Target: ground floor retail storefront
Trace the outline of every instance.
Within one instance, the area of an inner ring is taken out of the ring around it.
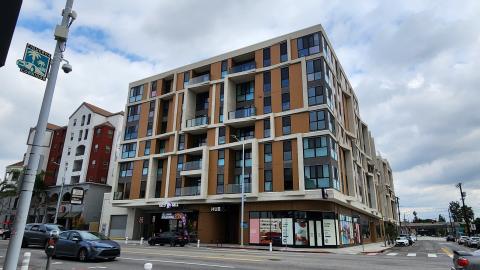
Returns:
[[[340,247],[382,241],[384,233],[383,225],[378,217],[365,215],[354,210],[331,202],[319,201],[282,201],[278,202],[246,202],[243,228],[244,244],[257,245],[269,245],[270,241],[274,246],[307,247]],[[193,242],[198,239],[203,243],[211,243],[215,244],[240,242],[240,204],[236,203],[222,204],[189,204],[173,203],[166,205],[162,204],[135,209],[128,212],[136,216],[131,228],[127,225],[126,231],[132,231],[134,239],[142,237],[147,238],[160,232],[175,231],[182,233]]]

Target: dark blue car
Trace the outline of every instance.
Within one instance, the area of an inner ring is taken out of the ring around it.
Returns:
[[[54,256],[57,257],[67,257],[76,258],[81,261],[85,261],[97,259],[113,260],[120,255],[120,245],[116,242],[101,234],[93,232],[74,230],[60,232],[58,242],[57,240]]]

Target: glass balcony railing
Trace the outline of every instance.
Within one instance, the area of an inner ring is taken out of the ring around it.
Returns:
[[[114,192],[114,200],[123,200],[124,198],[123,192]]]
[[[210,80],[210,74],[206,74],[202,75],[199,76],[195,77],[194,77],[189,80],[189,86],[200,83],[206,82]]]
[[[186,171],[195,170],[199,170],[201,167],[202,160],[197,160],[199,161],[193,161],[185,162],[183,165],[183,169],[181,170]]]
[[[186,122],[186,127],[188,128],[203,125],[207,125],[209,121],[207,116],[202,116],[192,119],[188,119]]]
[[[225,193],[232,194],[242,193],[241,192],[241,184],[227,184],[225,187]],[[251,191],[251,183],[244,183],[244,193],[250,193]]]
[[[257,115],[256,114],[256,109],[255,107],[251,107],[249,108],[237,109],[239,110],[229,112],[229,119],[234,119],[248,117]]]
[[[189,186],[191,187],[187,187],[177,188],[177,196],[178,194],[181,196],[193,196],[200,195],[200,186]]]
[[[251,70],[256,68],[256,64],[255,61],[250,61],[252,62],[249,62],[234,66],[230,69],[229,74],[241,72]]]

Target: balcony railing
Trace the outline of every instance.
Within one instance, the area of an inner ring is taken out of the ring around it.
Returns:
[[[176,190],[176,195],[179,196],[193,196],[200,195],[200,186],[192,186],[188,187],[178,188]]]
[[[207,116],[202,116],[192,119],[188,119],[186,122],[186,127],[188,128],[203,125],[207,125],[209,121]]]
[[[209,81],[210,79],[210,74],[206,74],[202,75],[199,75],[201,76],[194,77],[189,80],[189,86],[200,83]]]
[[[241,192],[241,184],[227,184],[225,187],[225,193],[232,194],[242,193]],[[244,183],[244,192],[246,193],[250,193],[251,191],[251,183]]]
[[[235,66],[232,67],[229,72],[230,74],[235,73],[251,70],[256,68],[256,64],[255,61],[253,61],[245,63]]]
[[[124,193],[122,192],[114,192],[114,200],[123,200],[124,198]]]
[[[193,161],[185,162],[183,165],[183,169],[181,170],[186,171],[195,170],[199,170],[201,167],[202,160],[197,160],[199,161]]]
[[[256,114],[256,108],[254,107],[249,107],[251,108],[237,109],[239,110],[229,112],[229,119],[234,119],[248,117],[257,115]]]

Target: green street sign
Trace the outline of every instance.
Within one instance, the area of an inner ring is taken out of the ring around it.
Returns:
[[[24,54],[23,58],[16,61],[17,65],[20,69],[20,71],[27,74],[37,78],[45,81],[47,77],[50,66],[51,60],[51,54],[40,49],[32,45],[27,43]]]

